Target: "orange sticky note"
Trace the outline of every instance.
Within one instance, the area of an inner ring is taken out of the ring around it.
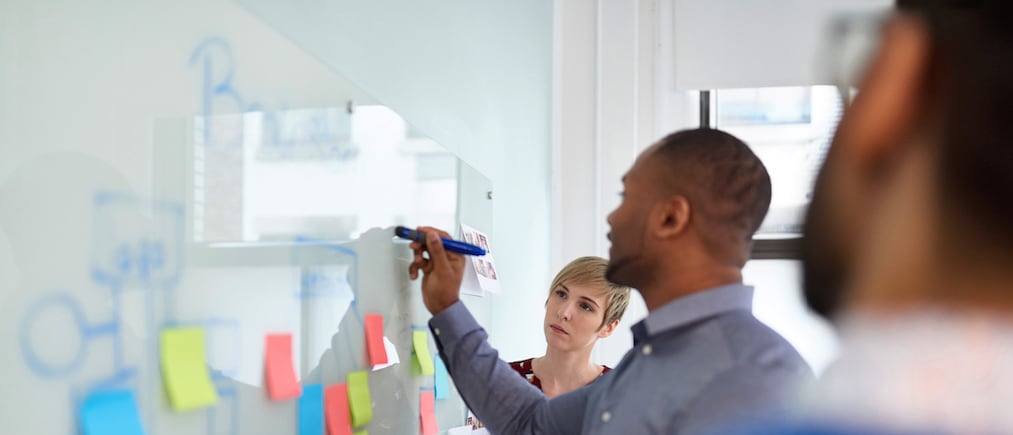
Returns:
[[[424,391],[420,393],[420,411],[421,429],[422,435],[437,435],[439,431],[435,415],[434,396],[434,391]]]
[[[364,319],[365,327],[367,349],[369,354],[370,361],[370,365],[374,366],[387,363],[388,359],[383,340],[384,333],[383,330],[383,316],[378,314],[367,314]]]
[[[352,435],[348,399],[347,384],[337,384],[327,388],[325,392],[325,412],[327,429],[328,435]]]
[[[292,355],[292,338],[290,333],[279,333],[266,335],[265,354],[265,374],[267,387],[269,395],[272,400],[281,400],[298,398],[302,394],[302,389],[296,377]]]

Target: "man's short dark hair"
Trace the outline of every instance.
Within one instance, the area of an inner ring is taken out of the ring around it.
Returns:
[[[744,142],[732,135],[716,129],[702,128],[675,132],[660,140],[656,151],[658,156],[663,158],[659,178],[667,182],[667,194],[684,194],[689,198],[698,215],[714,227],[721,237],[736,237],[738,242],[749,242],[767,214],[771,196],[771,186],[769,174],[761,161]]]
[[[939,186],[948,217],[957,216],[963,229],[983,232],[974,236],[980,240],[991,240],[1009,247],[1013,239],[1013,118],[1013,0],[898,0],[897,5],[901,10],[924,17],[928,25],[931,39],[930,82],[926,90],[938,115],[941,146]]]

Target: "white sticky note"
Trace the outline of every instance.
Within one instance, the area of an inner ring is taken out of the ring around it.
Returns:
[[[469,425],[462,426],[448,429],[448,435],[472,435],[472,427]]]
[[[486,428],[472,429],[472,425],[466,425],[448,429],[447,435],[488,435],[489,433]]]
[[[388,359],[388,363],[373,366],[372,370],[375,371],[383,369],[399,363],[399,357],[397,353],[396,349],[392,342],[384,335],[383,340],[384,345],[387,355]]]
[[[500,281],[493,257],[489,237],[480,231],[462,223],[460,227],[461,237],[465,242],[481,247],[488,252],[483,256],[469,256],[464,278],[462,282],[461,291],[470,294],[481,296],[486,292],[498,293],[500,289]]]

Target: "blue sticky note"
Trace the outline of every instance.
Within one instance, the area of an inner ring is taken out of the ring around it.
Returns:
[[[442,358],[435,358],[435,366],[434,381],[435,399],[444,399],[449,398],[450,390],[449,377],[449,373],[442,360]]]
[[[133,392],[128,390],[118,390],[116,391],[104,391],[93,393],[84,400],[80,409],[80,421],[83,435],[141,435],[145,434],[138,411]]]
[[[301,435],[322,435],[324,432],[324,409],[323,388],[321,384],[303,385],[301,395],[298,400],[298,433]]]

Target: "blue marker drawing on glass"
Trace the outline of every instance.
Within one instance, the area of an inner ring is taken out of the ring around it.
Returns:
[[[202,75],[201,98],[201,114],[196,125],[197,145],[208,146],[218,145],[242,146],[242,135],[231,134],[228,129],[217,130],[216,122],[223,120],[217,116],[227,116],[239,114],[260,113],[255,118],[242,117],[242,122],[260,122],[264,128],[265,136],[261,145],[273,151],[281,158],[292,158],[295,146],[303,147],[314,145],[321,158],[330,157],[345,161],[358,155],[358,146],[349,141],[348,127],[339,128],[349,123],[350,115],[344,110],[332,109],[309,109],[289,110],[285,104],[273,104],[278,108],[271,110],[262,103],[247,98],[234,82],[238,70],[237,61],[230,44],[225,38],[217,36],[208,38],[198,44],[189,57],[188,64],[192,67],[199,68]]]
[[[344,262],[344,257],[351,259],[349,269],[345,270],[342,278],[345,282],[338,284],[343,287],[339,292],[348,294],[338,296],[340,297],[347,296],[348,304],[347,308],[341,311],[337,317],[342,320],[349,310],[353,313],[357,324],[364,328],[364,319],[357,305],[359,286],[358,275],[359,257],[355,250],[349,248],[336,243],[329,242],[311,237],[299,235],[292,240],[301,248],[312,248],[319,249],[319,252],[325,252],[338,256],[334,259],[340,259]],[[311,299],[320,297],[320,292],[302,287],[296,290],[297,297],[301,299]],[[302,264],[307,260],[302,257],[311,251],[304,249],[294,249],[293,264]],[[353,355],[357,352],[351,341],[345,341],[347,355]],[[299,279],[301,284],[320,282],[316,278],[309,278],[307,282],[304,276]],[[297,272],[301,274],[307,269]]]
[[[446,238],[441,239],[446,250],[461,254],[475,256],[482,256],[486,255],[486,251],[481,247],[464,242]],[[426,236],[424,232],[414,230],[401,226],[397,226],[394,232],[396,236],[405,239],[411,240],[425,244]]]
[[[220,400],[218,405],[207,409],[206,413],[207,417],[207,434],[212,435],[217,435],[223,433],[234,435],[238,434],[239,420],[239,408],[238,395],[236,389],[231,386],[224,386],[216,385],[216,390]],[[224,430],[218,430],[218,420],[222,420],[225,424]],[[228,417],[221,417],[223,409],[228,411]],[[226,401],[230,402],[228,406],[223,403]]]
[[[123,293],[126,288],[143,290],[146,330],[153,330],[154,318],[166,316],[173,321],[172,290],[178,286],[183,266],[182,253],[184,208],[180,203],[140,197],[128,192],[97,191],[93,198],[94,209],[90,269],[92,281],[108,290],[109,313],[88,315],[73,289],[56,289],[33,302],[20,320],[19,337],[22,358],[33,373],[42,378],[67,378],[84,370],[84,362],[98,341],[112,342],[111,366],[108,371],[81,381],[70,387],[70,405],[79,416],[83,433],[143,433],[133,421],[153,420],[153,408],[138,408],[132,394],[147,380],[149,390],[154,388],[154,378],[141,379],[139,361],[128,361],[124,354]],[[69,321],[69,335],[78,340],[61,359],[47,354],[38,334],[48,332],[49,322],[61,316]],[[239,323],[232,319],[212,318],[200,323],[207,329],[223,332],[222,338],[238,351]],[[209,434],[225,431],[234,435],[238,427],[238,396],[232,391],[232,415],[222,420],[209,415]],[[157,367],[157,351],[150,346],[148,368]],[[237,352],[223,376],[235,371],[241,356]],[[108,418],[108,412],[115,412],[122,419]],[[99,315],[102,320],[90,319]]]
[[[77,370],[83,362],[85,355],[85,348],[84,344],[97,334],[91,331],[81,309],[76,301],[67,293],[55,293],[42,298],[31,305],[22,319],[20,329],[20,342],[22,354],[28,366],[38,375],[49,378],[65,376]],[[35,326],[35,320],[43,314],[54,308],[64,309],[71,314],[81,339],[81,343],[71,360],[59,362],[47,362],[35,351],[31,334]]]

